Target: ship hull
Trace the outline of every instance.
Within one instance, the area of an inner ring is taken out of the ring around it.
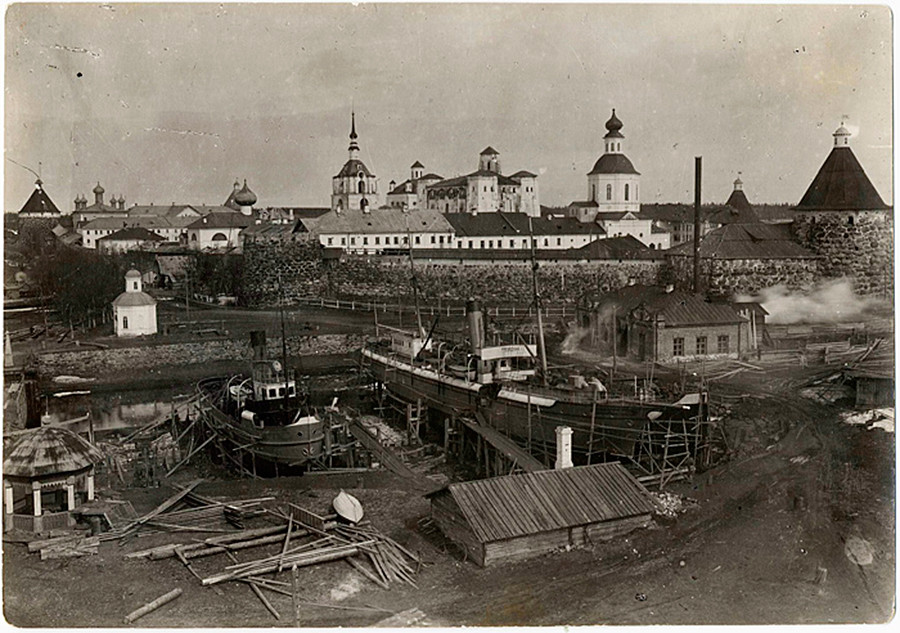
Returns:
[[[313,424],[296,424],[259,428],[249,421],[242,418],[238,412],[230,410],[227,402],[223,401],[225,378],[213,378],[199,382],[198,389],[201,399],[201,406],[207,421],[216,433],[236,449],[240,449],[268,462],[294,467],[303,465],[322,456],[325,443],[324,423],[320,421]]]
[[[447,414],[477,415],[488,425],[532,445],[542,445],[546,448],[555,445],[555,427],[566,426],[573,430],[572,444],[574,453],[598,453],[633,458],[642,439],[656,433],[665,433],[673,424],[686,432],[696,423],[696,412],[689,408],[670,404],[624,400],[608,400],[600,396],[595,403],[593,395],[558,392],[537,388],[531,391],[524,385],[484,385],[416,366],[392,356],[365,349],[362,353],[363,363],[378,381],[396,396],[413,403],[418,400]]]

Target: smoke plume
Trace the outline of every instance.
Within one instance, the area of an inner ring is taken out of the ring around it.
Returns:
[[[807,291],[790,291],[783,285],[778,285],[765,289],[753,296],[738,296],[737,301],[758,301],[770,313],[766,320],[770,324],[811,324],[852,322],[862,320],[884,306],[884,302],[870,297],[861,297],[855,294],[850,280],[843,278],[835,280],[823,281]]]

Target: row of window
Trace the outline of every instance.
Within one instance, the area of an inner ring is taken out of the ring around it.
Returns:
[[[708,336],[696,336],[695,343],[694,354],[701,355],[708,353]],[[730,335],[717,335],[717,353],[728,353],[730,350]],[[673,340],[673,356],[685,356],[685,337],[675,337]]]
[[[629,202],[630,196],[630,187],[628,183],[624,184],[624,200]],[[612,201],[612,185],[607,183],[606,190],[606,201]],[[597,200],[597,189],[596,185],[592,185],[592,199],[595,203]],[[635,188],[635,198],[637,198],[637,185]]]
[[[385,236],[383,242],[381,236],[373,236],[372,245],[408,245],[408,236]],[[496,243],[496,248],[504,248],[505,244],[504,239],[490,240],[483,239],[478,241],[480,249],[493,249]],[[439,235],[430,235],[430,244],[439,246],[452,244],[453,238],[449,236]],[[463,249],[466,245],[470,249],[475,248],[476,240],[464,240],[460,239],[456,241],[457,248]],[[327,246],[335,246],[338,238],[332,237],[326,237]],[[517,248],[516,239],[508,239],[508,248],[513,249]],[[527,238],[522,238],[519,248],[529,248],[529,243]],[[369,236],[362,236],[360,244],[366,246],[370,244]],[[352,235],[349,239],[349,246],[357,246],[357,238]],[[545,247],[550,247],[550,238],[544,237],[541,244]],[[581,245],[588,243],[591,238],[587,236],[580,236]],[[554,244],[559,247],[563,247],[563,238],[557,237]],[[347,246],[348,237],[340,237],[340,246]],[[421,236],[416,235],[414,239],[414,244],[421,245]],[[540,246],[538,238],[533,238],[533,244],[536,248]],[[570,244],[579,239],[571,239],[567,240]]]

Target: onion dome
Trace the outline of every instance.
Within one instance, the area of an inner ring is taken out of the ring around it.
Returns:
[[[98,180],[97,186],[93,189],[93,193],[99,195],[105,193],[105,190],[100,184]]]
[[[35,182],[36,189],[40,190],[42,187],[43,182],[42,181],[40,178],[37,178]]]
[[[616,116],[615,109],[612,109],[612,117],[606,122],[605,126],[608,132],[605,136],[606,138],[613,137],[623,137],[620,131],[624,125]]]
[[[240,206],[253,206],[257,201],[257,196],[249,189],[245,178],[243,188],[234,195],[234,201]]]

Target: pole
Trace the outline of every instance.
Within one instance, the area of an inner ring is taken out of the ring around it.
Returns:
[[[538,265],[536,261],[535,246],[533,231],[532,219],[530,215],[528,219],[531,257],[532,262],[533,291],[537,317],[537,331],[542,373],[542,382],[545,387],[548,383],[548,372],[543,328],[541,304],[541,298],[539,292],[537,276]]]
[[[279,310],[281,330],[282,346],[282,370],[284,374],[284,382],[285,398],[288,398],[289,394],[287,358],[287,351],[284,314],[284,297],[283,286],[280,273],[278,274],[279,294]]]
[[[694,225],[693,248],[693,281],[692,288],[694,293],[699,292],[700,262],[700,224],[701,190],[702,158],[699,156],[695,158],[695,185],[694,208]]]
[[[406,224],[408,248],[408,252],[411,272],[411,283],[413,291],[418,331],[418,336],[424,336],[425,334],[421,319],[421,313],[419,304],[418,285],[413,257],[413,247],[412,238],[409,227],[409,220],[407,215],[406,220]]]

